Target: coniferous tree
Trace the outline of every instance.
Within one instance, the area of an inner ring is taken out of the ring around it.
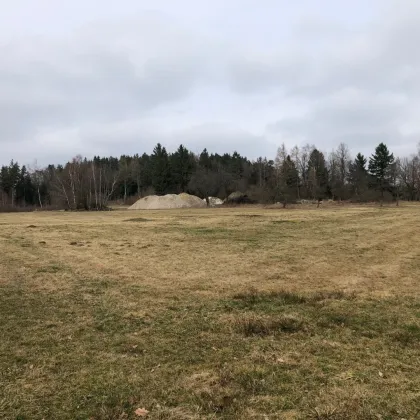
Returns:
[[[169,158],[166,149],[159,142],[154,149],[151,157],[152,169],[152,184],[155,191],[157,195],[162,195],[168,192],[170,188],[171,182],[171,174],[170,169]]]
[[[391,166],[394,162],[394,157],[392,153],[390,153],[387,147],[384,143],[380,143],[376,148],[374,153],[369,160],[369,171],[373,178],[376,186],[380,190],[381,196],[381,203],[384,198],[384,193],[387,188],[389,188],[391,179]]]
[[[17,188],[21,177],[21,171],[20,167],[18,163],[12,160],[9,166],[3,166],[1,170],[1,185],[2,189],[6,194],[8,196],[10,205],[13,207],[16,203]]]
[[[136,194],[141,195],[150,194],[152,185],[158,194],[188,192],[204,197],[210,195],[225,198],[234,191],[241,191],[256,201],[263,203],[272,203],[278,201],[289,202],[298,199],[320,199],[332,196],[337,199],[356,198],[360,200],[371,200],[377,197],[384,198],[384,194],[407,200],[420,200],[420,153],[409,157],[395,160],[384,144],[379,145],[370,160],[368,169],[365,157],[359,153],[351,163],[346,144],[339,144],[337,149],[328,155],[328,167],[324,155],[314,146],[308,145],[300,149],[294,146],[289,155],[285,146],[280,147],[275,161],[260,158],[252,162],[238,153],[210,154],[205,148],[199,156],[195,156],[182,145],[170,155],[160,143],[151,154],[115,157],[105,157],[95,156],[92,160],[79,156],[62,165],[49,165],[45,168],[36,167],[28,170],[14,161],[0,168],[0,212],[18,206],[30,209],[34,206],[45,208],[50,205],[59,208],[97,210],[106,209],[108,201],[133,198]]]
[[[202,152],[199,157],[199,165],[200,167],[205,169],[208,170],[212,169],[212,163],[210,157],[206,148],[202,151]]]
[[[291,159],[288,154],[285,159],[281,165],[279,169],[279,178],[278,185],[280,197],[283,203],[283,206],[286,207],[287,203],[291,202],[296,200],[297,196],[299,180],[299,176],[298,171],[295,164]]]
[[[229,172],[233,175],[234,179],[240,179],[242,176],[244,171],[243,162],[244,159],[241,157],[239,153],[235,151],[231,157],[230,156],[229,162],[228,169],[229,167]]]
[[[195,163],[194,158],[188,150],[182,145],[180,145],[176,152],[171,155],[170,160],[172,176],[173,183],[178,190],[182,192],[186,191],[188,184],[191,178]]]
[[[352,192],[356,197],[360,198],[364,194],[368,187],[368,173],[366,168],[367,160],[361,153],[358,153],[354,161],[350,164],[349,173],[349,181],[352,188]]]
[[[295,190],[296,192],[299,181],[299,176],[298,171],[295,164],[291,159],[290,155],[288,155],[285,162],[286,183],[290,189]]]
[[[307,175],[311,195],[313,199],[321,200],[327,195],[328,179],[328,171],[326,165],[325,158],[322,152],[321,152],[316,149],[313,149],[309,157],[308,166],[308,177]]]
[[[366,173],[366,169],[367,159],[360,153],[359,153],[356,155],[355,162],[356,166],[362,171],[365,171]]]

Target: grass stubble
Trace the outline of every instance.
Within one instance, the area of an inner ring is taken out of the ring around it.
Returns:
[[[0,245],[0,419],[135,419],[135,409],[145,407],[151,419],[420,419],[420,206],[404,204],[398,208],[351,207],[292,210],[249,208],[149,212],[61,213],[1,214]]]

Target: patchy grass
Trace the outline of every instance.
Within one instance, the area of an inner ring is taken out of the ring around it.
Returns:
[[[218,237],[216,238],[222,237],[226,237],[231,232],[227,229],[222,227],[210,227],[196,226],[190,227],[180,226],[179,231],[187,235],[196,236],[205,236]]]
[[[291,316],[284,316],[270,317],[250,315],[245,315],[235,320],[234,325],[235,330],[247,336],[259,335],[262,336],[274,335],[282,333],[294,333],[304,329],[304,323],[298,318]]]
[[[151,220],[146,218],[140,217],[136,217],[138,218],[132,218],[124,220],[127,222],[148,222]]]
[[[0,233],[0,417],[7,419],[135,419],[135,409],[145,407],[151,419],[415,419],[420,418],[420,296],[417,262],[420,258],[418,207],[404,204],[397,208],[350,207],[297,210],[245,208],[140,212],[142,217],[128,219],[125,211],[98,213],[47,212],[3,214]]]
[[[420,325],[416,324],[410,324],[406,325],[403,325],[401,329],[400,327],[394,335],[394,339],[398,342],[405,346],[416,346],[420,347]]]
[[[273,224],[277,224],[294,223],[301,223],[300,221],[292,220],[273,220],[272,222]]]

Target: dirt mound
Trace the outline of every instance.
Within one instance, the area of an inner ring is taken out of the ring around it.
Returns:
[[[209,205],[209,207],[215,207],[220,206],[224,203],[223,202],[220,198],[216,197],[208,197]],[[203,199],[203,201],[207,206],[207,200],[205,199]]]
[[[154,195],[145,197],[139,200],[130,207],[129,206],[129,210],[155,210],[166,209],[189,208],[202,208],[206,207],[206,203],[204,202],[198,197],[184,193],[178,195],[174,194],[170,194],[163,196],[158,196]]]
[[[237,191],[229,195],[225,202],[225,204],[255,204],[256,202],[248,197],[247,195],[239,191]]]

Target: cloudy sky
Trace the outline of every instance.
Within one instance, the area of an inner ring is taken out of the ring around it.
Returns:
[[[0,163],[7,163],[12,158],[23,163],[60,163],[76,155],[115,155],[149,152],[158,141],[172,150],[181,142],[196,153],[207,147],[209,151],[221,153],[237,150],[252,159],[261,155],[273,158],[277,147],[284,142],[288,147],[310,143],[327,152],[341,142],[348,143],[353,153],[360,151],[369,154],[380,141],[384,141],[397,155],[407,155],[415,151],[420,138],[420,0],[223,0],[15,0],[2,3],[0,17]]]

